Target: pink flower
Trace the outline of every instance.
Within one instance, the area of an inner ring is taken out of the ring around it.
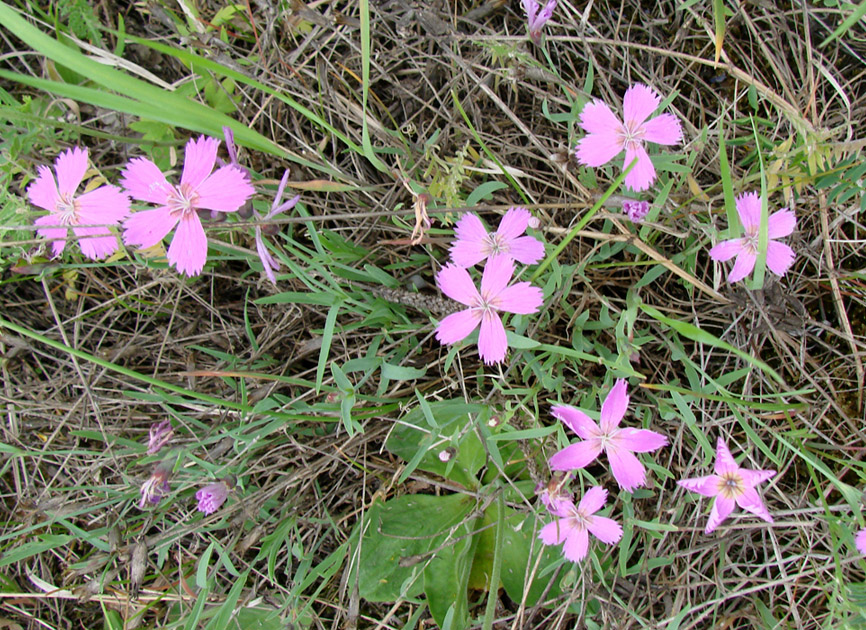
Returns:
[[[740,195],[736,201],[736,208],[745,233],[744,237],[722,241],[712,248],[709,253],[712,259],[718,261],[726,261],[736,256],[736,260],[728,278],[729,283],[735,283],[744,278],[752,272],[756,263],[761,215],[761,199],[756,192]],[[767,267],[778,276],[783,276],[794,261],[795,254],[789,246],[774,240],[790,235],[796,227],[796,218],[793,212],[785,208],[771,214],[768,218],[768,240],[766,260]]]
[[[511,207],[503,217],[496,232],[492,234],[488,233],[478,216],[472,213],[464,214],[456,224],[455,231],[456,240],[451,249],[451,258],[454,263],[465,268],[469,268],[489,257],[498,254],[507,256],[526,265],[535,264],[544,257],[544,245],[533,236],[522,236],[526,230],[532,217],[528,211],[521,207]]]
[[[141,494],[141,498],[139,504],[139,509],[143,510],[148,506],[152,506],[158,504],[161,499],[170,492],[170,487],[168,481],[171,471],[171,469],[161,464],[155,468],[148,480],[143,483],[140,490]]]
[[[274,284],[276,284],[275,270],[279,269],[279,263],[276,259],[268,250],[264,241],[263,234],[264,230],[272,231],[269,229],[277,227],[273,225],[267,225],[263,226],[258,223],[255,227],[255,239],[257,252],[262,263],[265,273],[270,281]],[[255,212],[257,218],[266,221],[277,215],[287,211],[293,208],[301,196],[297,195],[285,203],[280,204],[288,179],[290,171],[286,170],[282,178],[272,205],[271,209],[266,216],[262,219],[258,212]]]
[[[626,412],[629,402],[625,379],[618,379],[602,404],[600,426],[581,410],[564,405],[554,407],[551,413],[584,440],[566,447],[552,456],[549,463],[552,470],[571,470],[583,468],[595,460],[602,451],[606,451],[614,477],[620,486],[629,493],[646,483],[646,470],[634,454],[654,451],[668,444],[666,437],[649,429],[617,428]]]
[[[173,430],[169,420],[163,420],[162,422],[153,424],[149,432],[149,437],[147,455],[155,455],[163,446],[169,442],[173,434]]]
[[[622,538],[622,527],[612,519],[593,515],[604,506],[608,492],[599,485],[589,489],[580,501],[576,508],[571,500],[562,499],[552,512],[561,518],[544,526],[541,530],[539,536],[543,543],[549,545],[564,543],[563,550],[566,559],[576,562],[581,560],[588,554],[589,532],[606,544],[614,544]]]
[[[640,223],[646,216],[649,212],[650,206],[647,201],[629,200],[625,200],[622,205],[623,211],[632,223]]]
[[[679,480],[677,483],[688,490],[709,497],[716,497],[704,533],[709,534],[729,516],[735,504],[768,522],[773,522],[773,518],[768,512],[755,488],[758,484],[771,478],[777,473],[773,470],[751,470],[738,467],[723,439],[719,437],[717,443],[716,458],[714,470],[716,474],[703,477]]]
[[[190,277],[200,274],[207,257],[207,238],[196,210],[202,209],[223,212],[236,212],[254,192],[244,172],[232,165],[226,165],[213,172],[219,143],[216,139],[203,136],[186,144],[184,168],[179,186],[172,186],[153,162],[145,158],[132,159],[124,171],[123,185],[133,198],[160,205],[157,209],[135,213],[124,222],[124,242],[146,248],[156,245],[177,225],[176,230],[167,254],[169,262]]]
[[[59,256],[66,246],[70,227],[78,240],[82,253],[88,258],[95,260],[103,259],[118,250],[117,238],[103,225],[116,225],[130,214],[130,199],[117,186],[105,185],[76,196],[76,191],[84,178],[88,168],[88,150],[76,147],[60,153],[55,162],[56,181],[50,169],[43,165],[37,166],[38,176],[27,189],[27,194],[32,204],[49,211],[50,214],[36,219],[37,231],[41,237],[51,240],[53,258]]]
[[[522,6],[526,12],[530,37],[537,46],[540,43],[541,31],[546,22],[550,19],[557,4],[557,0],[548,0],[539,13],[539,4],[538,0],[522,0]]]
[[[480,293],[476,288],[467,270],[452,264],[444,266],[437,275],[437,281],[442,293],[470,308],[449,315],[440,322],[436,331],[436,337],[442,344],[452,344],[464,339],[480,325],[478,341],[479,354],[486,365],[503,361],[507,348],[507,337],[498,311],[520,314],[536,313],[542,304],[543,296],[541,290],[527,282],[520,282],[508,287],[513,274],[513,261],[507,256],[493,256],[487,261],[482,276]]]
[[[859,531],[856,535],[855,540],[855,544],[857,549],[861,554],[866,555],[866,528]]]
[[[208,485],[197,491],[196,498],[198,501],[197,509],[207,515],[211,514],[218,510],[225,501],[230,490],[224,481],[220,481]]]
[[[580,125],[588,134],[577,144],[576,157],[580,164],[598,168],[614,159],[621,151],[625,150],[624,169],[637,157],[637,163],[625,179],[625,186],[636,191],[648,190],[656,178],[654,166],[644,147],[645,142],[674,146],[682,141],[682,130],[679,121],[671,114],[663,114],[647,120],[652,113],[658,108],[661,98],[654,89],[642,84],[635,84],[625,92],[623,107],[625,122],[621,122],[606,104],[597,99],[585,106],[581,112]]]

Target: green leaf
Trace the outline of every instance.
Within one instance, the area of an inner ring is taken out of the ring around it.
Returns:
[[[502,182],[494,180],[482,183],[473,190],[466,199],[465,204],[468,207],[474,207],[481,201],[485,200],[491,197],[495,191],[508,187],[508,185]]]
[[[440,627],[446,627],[445,618],[450,614],[450,622],[454,628],[468,628],[468,582],[475,549],[478,543],[477,536],[472,535],[472,521],[467,521],[453,532],[452,538],[457,538],[456,542],[448,543],[432,556],[423,573],[425,594],[431,614]]]
[[[401,381],[415,380],[421,378],[426,374],[428,370],[404,366],[399,366],[384,362],[381,368],[382,376],[385,379]]]

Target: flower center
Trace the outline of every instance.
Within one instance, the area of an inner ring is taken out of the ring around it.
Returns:
[[[195,189],[187,184],[181,184],[173,189],[166,204],[169,208],[173,217],[182,218],[195,211],[199,197]]]
[[[645,134],[645,130],[643,124],[639,124],[633,121],[626,121],[622,126],[620,130],[620,136],[624,149],[633,151],[642,146]]]
[[[510,249],[507,243],[503,242],[502,236],[496,233],[492,233],[487,235],[486,241],[484,245],[484,249],[488,256],[493,256],[502,253],[507,253]]]
[[[56,215],[57,213],[61,225],[73,225],[78,223],[78,207],[73,195],[65,194],[60,194],[60,198],[56,206]]]
[[[758,228],[755,228],[753,233],[749,230],[746,231],[742,241],[744,249],[749,253],[757,256],[759,235],[758,232]]]
[[[742,477],[736,472],[732,471],[721,475],[718,484],[718,490],[721,495],[729,499],[734,499],[742,495],[745,491],[745,483]]]

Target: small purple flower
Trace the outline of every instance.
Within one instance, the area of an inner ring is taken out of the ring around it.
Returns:
[[[649,212],[650,206],[647,201],[629,200],[625,200],[622,205],[623,211],[630,220],[634,223],[640,223],[646,216]]]
[[[277,226],[264,225],[255,225],[255,239],[257,252],[262,263],[265,273],[270,281],[274,284],[276,284],[275,270],[279,269],[279,263],[272,254],[268,251],[263,238],[264,230],[270,232],[269,228]],[[285,203],[280,204],[288,179],[290,172],[288,168],[284,173],[279,186],[270,211],[262,218],[256,210],[255,217],[261,221],[266,221],[276,216],[293,208],[299,200],[300,195],[297,195]]]
[[[530,36],[532,40],[536,45],[540,44],[541,30],[545,24],[552,16],[557,4],[557,0],[548,0],[544,7],[539,11],[540,3],[536,0],[522,0],[522,6],[526,12]]]
[[[169,442],[173,435],[173,430],[169,420],[163,420],[162,422],[152,425],[149,435],[147,454],[152,455],[156,454],[163,446]]]
[[[171,472],[170,468],[160,465],[155,467],[150,477],[142,485],[140,490],[141,494],[141,498],[139,504],[139,509],[143,510],[148,506],[153,506],[159,503],[160,500],[170,492],[170,488],[168,481]]]
[[[208,485],[197,491],[196,498],[198,501],[197,509],[207,515],[211,514],[218,510],[225,501],[230,490],[224,481],[220,481]]]

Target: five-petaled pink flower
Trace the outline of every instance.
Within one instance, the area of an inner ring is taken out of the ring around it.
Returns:
[[[263,237],[263,230],[267,230],[271,234],[270,228],[278,227],[272,224],[265,225],[257,224],[255,227],[255,240],[257,252],[261,261],[266,275],[273,284],[276,284],[275,270],[279,269],[279,263],[276,259],[268,250]],[[299,200],[300,195],[297,195],[284,203],[280,204],[288,179],[290,171],[286,170],[282,178],[272,205],[271,209],[263,219],[256,210],[255,215],[259,220],[266,221],[276,216],[293,208]]]
[[[514,266],[512,259],[506,256],[493,256],[487,261],[482,275],[480,293],[466,269],[452,264],[444,266],[437,275],[437,282],[442,292],[450,298],[470,308],[448,315],[437,326],[436,337],[442,344],[452,344],[464,339],[480,325],[478,341],[479,354],[486,365],[503,361],[507,348],[507,337],[498,311],[520,314],[529,314],[537,312],[543,303],[543,291],[527,282],[520,282],[508,287],[513,274]]]
[[[105,185],[79,195],[75,195],[88,169],[88,150],[76,147],[60,153],[55,162],[55,176],[48,167],[41,165],[37,168],[38,176],[27,189],[27,194],[32,204],[49,211],[48,215],[36,218],[37,231],[40,236],[51,240],[52,256],[58,257],[65,248],[70,227],[78,239],[82,254],[91,259],[98,260],[107,257],[118,249],[117,238],[103,225],[115,225],[128,216],[130,211],[130,199],[117,186]]]
[[[557,0],[548,0],[543,8],[539,11],[540,3],[536,0],[522,0],[522,5],[527,15],[528,24],[530,37],[537,46],[540,42],[541,34],[541,30],[545,24],[552,16],[557,4]]]
[[[580,125],[588,134],[578,142],[575,154],[580,164],[593,167],[599,167],[614,159],[621,151],[625,150],[624,169],[637,157],[637,163],[624,180],[625,186],[636,191],[647,190],[655,180],[656,172],[652,162],[644,147],[645,142],[674,146],[682,141],[682,128],[676,117],[671,114],[662,114],[648,120],[649,116],[658,108],[661,98],[654,89],[642,84],[635,84],[628,89],[624,96],[623,110],[625,122],[621,122],[607,105],[598,99],[584,106],[580,116]]]
[[[743,237],[720,242],[710,250],[709,255],[714,260],[724,262],[736,256],[736,260],[728,278],[729,283],[735,283],[744,278],[753,271],[757,259],[761,212],[761,199],[756,192],[741,194],[736,201],[736,208],[745,233]],[[795,254],[789,246],[774,240],[790,235],[796,227],[796,218],[793,212],[785,208],[775,212],[769,216],[767,225],[768,235],[766,262],[768,268],[778,276],[783,276],[794,261]]]
[[[176,230],[167,254],[168,260],[181,272],[191,277],[200,274],[207,257],[208,242],[197,211],[201,209],[223,212],[235,212],[253,195],[254,190],[245,173],[236,166],[226,165],[213,172],[219,143],[216,139],[203,136],[186,144],[184,166],[179,187],[171,185],[156,165],[147,158],[134,158],[125,168],[122,184],[133,198],[160,205],[157,209],[135,213],[125,221],[124,242],[146,248],[156,245],[177,225]]]
[[[544,526],[541,530],[539,536],[543,543],[549,545],[564,543],[563,550],[566,559],[576,562],[581,560],[588,554],[589,532],[606,544],[613,544],[619,541],[622,535],[622,528],[617,522],[609,518],[593,515],[605,505],[607,491],[600,486],[596,486],[589,489],[576,507],[569,499],[562,499],[552,507],[551,512],[560,518]]]
[[[451,258],[454,263],[465,268],[471,267],[489,257],[496,255],[505,255],[525,265],[535,264],[544,257],[544,245],[533,236],[523,236],[532,218],[531,214],[523,207],[512,207],[503,216],[495,233],[488,233],[478,216],[473,213],[464,214],[455,226],[455,241],[451,248]]]
[[[676,483],[688,490],[710,497],[715,497],[705,532],[709,534],[729,516],[735,504],[768,522],[774,522],[754,487],[771,478],[777,473],[773,470],[751,470],[739,467],[734,460],[724,440],[719,436],[717,443],[715,466],[715,475],[680,480]]]
[[[857,549],[862,555],[866,555],[866,528],[862,528],[864,529],[859,530],[855,537],[855,545]]]
[[[654,451],[668,444],[666,437],[650,430],[618,427],[630,403],[625,379],[618,379],[602,404],[600,425],[596,424],[585,412],[567,405],[554,406],[551,413],[584,440],[566,447],[552,456],[549,463],[551,470],[571,470],[583,468],[595,460],[602,451],[606,452],[615,479],[624,490],[631,492],[636,488],[644,485],[646,481],[646,470],[634,454]]]
[[[224,480],[207,485],[196,492],[196,498],[198,501],[197,509],[207,515],[210,515],[220,508],[225,501],[229,493],[229,489]]]

